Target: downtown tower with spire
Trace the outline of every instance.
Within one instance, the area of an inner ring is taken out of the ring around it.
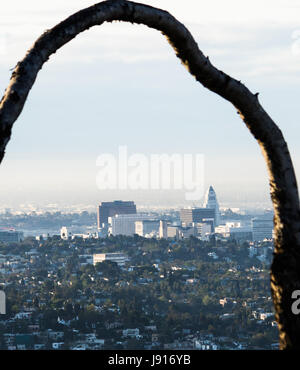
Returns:
[[[207,223],[211,225],[211,231],[214,232],[214,228],[220,224],[220,216],[219,205],[217,199],[216,194],[212,186],[210,186],[207,191],[204,198],[204,202],[202,207],[195,207],[185,208],[180,210],[180,219],[183,226],[191,226],[198,223]]]
[[[220,223],[220,216],[219,205],[217,199],[216,194],[212,186],[210,185],[205,195],[203,206],[205,208],[214,209],[215,215],[214,220],[215,218],[215,226],[218,226]]]

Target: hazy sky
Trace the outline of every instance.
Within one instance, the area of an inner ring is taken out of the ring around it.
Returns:
[[[137,192],[116,191],[112,193],[98,190],[96,186],[96,157],[103,153],[117,154],[118,145],[126,145],[130,153],[203,153],[205,160],[204,184],[213,184],[221,204],[237,206],[248,199],[252,202],[268,201],[268,185],[266,168],[258,146],[230,104],[205,89],[190,76],[160,33],[142,26],[116,22],[91,29],[80,35],[52,56],[40,72],[21,115],[15,124],[5,159],[0,167],[0,206],[24,203],[71,202],[91,204],[110,199],[133,199],[140,203],[180,203],[184,201],[182,193],[166,192],[162,194],[153,191]],[[243,82],[254,92],[260,92],[259,98],[264,107],[282,130],[288,143],[298,178],[300,174],[300,135],[298,105],[300,85],[300,1],[257,1],[217,0],[204,2],[195,0],[183,1],[176,0],[158,1],[145,0],[144,3],[166,9],[189,28],[203,53],[208,56],[215,66]],[[5,91],[12,69],[41,33],[78,10],[94,3],[83,0],[62,1],[12,0],[1,3],[0,24],[0,88]]]

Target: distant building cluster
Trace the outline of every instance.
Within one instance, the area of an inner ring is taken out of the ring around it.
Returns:
[[[69,240],[77,238],[87,239],[88,238],[97,238],[99,234],[95,233],[81,234],[76,233],[72,233],[67,227],[63,226],[60,230],[60,235],[61,239],[65,240]]]
[[[148,238],[173,238],[178,240],[192,236],[207,242],[212,237],[223,239],[233,239],[239,242],[259,243],[265,240],[272,240],[273,234],[273,214],[269,212],[259,217],[254,217],[250,220],[245,221],[241,220],[231,220],[227,218],[222,218],[216,194],[212,186],[209,186],[204,198],[203,207],[193,207],[181,209],[179,213],[180,221],[168,221],[162,216],[154,215],[150,213],[143,213],[137,212],[137,208],[134,201],[124,201],[118,200],[110,202],[101,202],[97,208],[97,232],[85,234],[72,234],[67,227],[61,227],[61,238],[67,240],[77,237],[86,238],[98,238],[105,237],[110,235],[115,236],[119,235],[130,236],[137,235]]]
[[[273,228],[273,213],[268,213],[259,217],[252,218],[251,223],[245,225],[241,222],[227,222],[223,225],[219,225],[219,226],[215,228],[215,235],[226,238],[234,239],[239,242],[243,242],[245,241],[257,243],[266,240],[272,240],[274,231]]]
[[[242,226],[241,222],[227,222],[223,225],[218,225],[220,226],[216,227],[215,232],[217,235],[221,235],[226,238],[235,239],[235,240],[240,242],[247,241],[252,241],[253,237],[252,227],[248,225],[246,226]]]
[[[137,213],[136,206],[133,201],[125,201],[101,202],[97,208],[98,237],[104,237],[108,235],[119,235],[132,236],[136,234],[143,237],[168,238],[174,238],[179,239],[194,236],[206,240],[214,231],[215,226],[219,224],[220,220],[220,213],[216,195],[211,185],[206,194],[203,208],[183,209],[180,212],[181,224],[177,224],[152,216],[151,214]]]
[[[127,201],[117,200],[109,202],[101,202],[97,207],[97,229],[92,232],[80,233],[74,233],[72,226],[63,226],[60,230],[60,237],[64,240],[71,240],[77,238],[87,239],[94,238],[104,238],[111,235],[115,236],[119,235],[130,236],[136,235],[147,238],[172,238],[177,240],[191,237],[192,236],[204,241],[208,241],[212,238],[217,239],[230,239],[240,242],[249,242],[255,248],[260,242],[272,240],[274,232],[273,227],[273,212],[268,212],[260,216],[244,219],[230,219],[230,215],[225,217],[223,213],[221,215],[216,193],[213,186],[209,186],[206,192],[203,203],[198,207],[192,207],[180,209],[179,215],[170,219],[165,215],[137,212],[137,207],[134,201]],[[24,238],[23,232],[10,229],[0,229],[0,242],[8,243],[13,242],[21,242]],[[249,253],[255,255],[254,250]]]
[[[136,234],[143,237],[168,238],[174,238],[178,239],[187,238],[193,236],[203,240],[208,240],[213,234],[217,237],[233,239],[240,242],[246,241],[253,242],[258,242],[272,239],[273,229],[273,215],[269,214],[265,216],[256,217],[251,220],[251,224],[244,224],[240,221],[227,221],[222,223],[218,200],[215,191],[210,185],[204,197],[203,207],[195,207],[185,208],[180,210],[180,222],[175,223],[154,217],[150,214],[142,213],[138,213],[136,205],[133,201],[125,201],[101,202],[97,208],[98,237],[104,237],[108,235],[119,235],[132,236]]]

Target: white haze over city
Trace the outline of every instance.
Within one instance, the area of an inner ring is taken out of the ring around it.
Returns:
[[[2,207],[15,207],[29,203],[42,206],[51,203],[64,205],[77,204],[87,205],[114,199],[132,199],[139,205],[193,205],[185,200],[183,191],[125,190],[98,190],[96,183],[97,169],[96,158],[103,153],[117,154],[119,145],[126,145],[130,153],[141,153],[148,155],[155,153],[203,154],[205,163],[204,180],[206,186],[213,184],[221,206],[270,206],[266,166],[259,148],[232,106],[204,88],[187,73],[160,32],[141,26],[116,22],[86,31],[53,55],[40,72],[23,111],[14,127],[11,141],[7,147],[6,156],[0,168],[0,200]],[[298,179],[300,175],[300,137],[298,103],[300,84],[300,22],[299,17],[300,1],[226,1],[216,0],[207,2],[170,0],[164,1],[144,1],[144,3],[167,10],[188,27],[203,52],[215,66],[241,81],[254,92],[258,92],[261,103],[282,130],[288,143]],[[93,4],[89,1],[61,1],[14,0],[1,3],[0,22],[0,87],[3,92],[9,81],[11,70],[23,56],[39,35],[76,11]]]

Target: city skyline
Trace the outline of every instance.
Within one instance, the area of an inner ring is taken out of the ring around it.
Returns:
[[[209,235],[217,235],[225,237],[233,237],[239,240],[252,240],[253,231],[253,241],[261,241],[266,237],[271,240],[273,236],[273,211],[264,209],[264,212],[244,212],[239,209],[231,208],[220,211],[217,194],[211,184],[205,192],[204,202],[198,206],[188,207],[183,206],[179,209],[165,209],[160,212],[137,208],[134,200],[116,200],[109,202],[101,202],[96,205],[97,212],[80,212],[80,214],[55,212],[51,213],[33,213],[18,215],[7,209],[1,215],[5,226],[0,227],[2,241],[21,241],[23,234],[38,237],[42,234],[44,236],[56,235],[57,229],[50,227],[33,228],[31,232],[23,225],[19,231],[14,227],[21,222],[30,222],[31,217],[37,220],[41,217],[52,224],[51,217],[63,217],[67,216],[66,220],[77,219],[76,223],[71,222],[68,227],[60,225],[60,235],[63,240],[68,240],[75,237],[85,238],[104,238],[110,235],[121,235],[132,236],[136,234],[148,238],[165,238],[174,237],[179,238],[198,237],[202,240],[209,241]],[[89,222],[84,226],[78,227],[78,216]],[[13,220],[11,226],[7,223],[9,219]],[[69,230],[70,225],[73,232]]]

